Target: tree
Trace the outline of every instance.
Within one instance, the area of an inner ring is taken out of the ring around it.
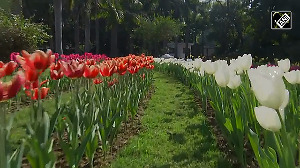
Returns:
[[[55,23],[55,51],[60,54],[64,53],[63,52],[62,45],[62,0],[54,0],[54,7]]]
[[[181,24],[177,22],[173,19],[169,17],[158,16],[151,20],[147,18],[141,18],[140,21],[139,27],[134,30],[136,38],[143,41],[144,47],[148,53],[153,53],[153,49],[154,51],[154,55],[156,56],[160,55],[162,50],[166,47],[167,42],[169,41],[180,33]],[[164,44],[163,47],[159,47],[161,42],[162,43]]]
[[[99,8],[99,12],[97,16],[97,18],[105,18],[107,21],[107,29],[108,27],[111,31],[111,44],[110,55],[111,57],[115,57],[118,56],[118,42],[117,44],[118,38],[118,28],[119,24],[123,21],[124,17],[122,7],[120,4],[119,0],[105,0],[98,3]]]

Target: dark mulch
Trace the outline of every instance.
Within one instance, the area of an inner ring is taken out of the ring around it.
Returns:
[[[14,113],[18,112],[18,111],[23,109],[24,107],[28,107],[31,103],[31,102],[30,98],[24,95],[22,98],[22,100],[17,102],[17,101],[13,99],[12,101],[11,99],[11,104],[9,108],[8,113]],[[40,101],[44,102],[42,101],[48,100],[54,98],[55,95],[53,93],[49,93],[43,100]]]
[[[205,115],[209,124],[210,127],[216,138],[219,149],[224,152],[229,162],[231,162],[234,168],[238,168],[242,167],[238,162],[234,152],[230,147],[227,142],[222,133],[220,128],[217,123],[215,116],[215,114],[214,110],[210,105],[208,100],[207,105],[207,110],[205,113]],[[254,154],[251,147],[249,142],[246,142],[244,145],[244,149],[246,152],[246,154],[247,168],[257,168],[259,167],[256,160],[254,158]],[[202,108],[202,103],[199,94],[195,94],[194,99],[196,100],[195,101],[200,108]]]
[[[143,100],[139,103],[139,107],[138,112],[135,117],[129,117],[128,121],[122,123],[121,126],[120,130],[116,137],[111,149],[104,157],[104,155],[101,148],[101,142],[99,142],[99,147],[96,152],[94,158],[94,164],[93,162],[94,167],[108,167],[110,164],[116,157],[118,153],[129,141],[132,137],[138,134],[142,131],[141,118],[142,118],[144,114],[144,110],[147,106],[148,101],[150,100],[152,95],[155,91],[155,87],[153,86],[152,86],[149,91],[148,93]],[[54,167],[61,168],[69,167],[66,159],[61,148],[59,146],[58,139],[55,135],[53,136],[54,140],[54,149],[57,159],[56,166]],[[86,156],[84,156],[81,161],[79,167],[86,168],[90,167],[88,164],[88,160]],[[31,167],[30,166],[27,159],[24,156],[22,164],[22,167],[27,168]]]

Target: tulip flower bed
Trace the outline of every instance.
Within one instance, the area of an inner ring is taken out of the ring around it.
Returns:
[[[227,61],[221,60],[213,62],[209,60],[204,62],[200,59],[190,60],[187,61],[174,59],[155,59],[157,69],[175,76],[199,92],[202,102],[202,106],[206,114],[209,105],[213,108],[215,113],[214,115],[218,125],[228,145],[235,153],[235,155],[241,167],[245,167],[253,162],[251,158],[255,158],[255,162],[260,167],[276,167],[287,168],[299,166],[300,160],[300,134],[299,129],[300,117],[299,112],[300,108],[299,95],[300,71],[291,70],[289,59],[278,61],[278,66],[262,65],[255,68],[250,68],[252,64],[252,59],[251,55],[245,55],[232,60],[228,66]],[[252,156],[248,157],[247,145],[252,149]]]
[[[98,148],[105,154],[109,151],[113,143],[122,123],[133,117],[137,114],[138,104],[147,93],[152,83],[153,57],[143,55],[139,56],[132,55],[99,62],[95,59],[79,60],[74,59],[67,61],[61,60],[55,61],[55,57],[50,50],[45,53],[39,50],[32,54],[23,51],[22,56],[16,55],[16,62],[11,62],[5,64],[0,61],[0,108],[0,167],[10,167],[14,168],[21,167],[23,156],[26,156],[27,162],[23,166],[27,165],[34,168],[62,166],[78,167],[84,155],[87,158],[89,167],[93,167],[95,153]],[[14,150],[11,146],[9,139],[11,129],[14,125],[13,120],[13,115],[6,118],[7,106],[9,100],[16,96],[21,91],[31,99],[30,105],[32,109],[29,115],[30,120],[26,124],[26,136],[20,141],[22,142],[18,148]],[[54,94],[54,113],[49,116],[48,109],[44,109],[42,99],[46,98],[51,89]],[[66,161],[65,165],[57,165],[57,158],[54,151],[54,141],[56,139]],[[65,80],[71,90],[70,95],[71,97],[69,101],[65,102],[61,99],[64,89],[60,86],[66,86]],[[48,79],[44,80],[41,79],[42,74],[47,72],[48,67],[50,71]],[[17,61],[21,67],[17,72],[13,73],[18,66]],[[7,76],[14,74],[11,79]]]

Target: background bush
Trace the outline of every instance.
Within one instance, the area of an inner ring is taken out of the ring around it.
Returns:
[[[10,14],[0,9],[0,60],[5,62],[10,60],[10,53],[15,52],[19,52],[24,49],[31,52],[36,49],[40,45],[47,41],[50,37],[46,32],[47,28],[44,24],[31,23],[29,19],[25,19],[21,16],[18,16]]]

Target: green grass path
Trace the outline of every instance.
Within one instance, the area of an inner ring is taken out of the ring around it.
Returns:
[[[187,167],[197,168],[214,167],[220,167],[224,168],[231,167],[230,163],[226,159],[223,153],[217,148],[214,135],[211,133],[206,121],[205,117],[194,101],[194,96],[187,86],[185,86],[175,79],[167,75],[155,72],[154,76],[155,80],[154,84],[156,88],[156,90],[146,108],[142,120],[143,132],[131,139],[129,143],[118,155],[111,165],[114,168],[140,168],[144,167],[155,168],[170,168],[176,167],[180,168]]]

